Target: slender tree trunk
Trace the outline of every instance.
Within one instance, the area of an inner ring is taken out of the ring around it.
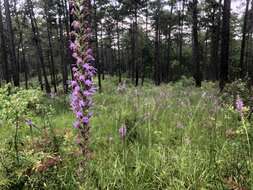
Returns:
[[[160,0],[157,0],[157,8],[156,12],[155,29],[155,74],[154,72],[155,83],[156,85],[160,85],[161,81],[160,76],[160,45],[159,41],[160,37],[160,31],[159,27],[160,17],[160,8],[161,4]]]
[[[25,72],[24,70],[25,82],[25,88],[28,89],[28,68],[26,60],[25,53],[23,53],[22,56],[22,61],[24,66]]]
[[[48,80],[46,70],[45,63],[44,63],[43,50],[41,46],[41,42],[40,40],[38,28],[36,19],[35,18],[33,10],[33,5],[31,1],[32,0],[27,0],[28,5],[29,9],[29,14],[31,22],[32,30],[33,34],[33,38],[36,48],[39,59],[40,64],[37,66],[41,66],[42,71],[45,83],[45,88],[47,93],[51,93],[51,89]],[[40,68],[38,68],[38,73],[40,76]],[[41,85],[42,86],[43,86],[41,82],[43,81],[40,81]],[[40,80],[42,79],[38,79]]]
[[[18,17],[17,8],[16,10],[17,4],[17,0],[14,0],[14,5],[15,9],[14,10],[16,17],[17,31],[18,29],[19,39],[18,45],[17,52],[18,50],[17,62],[19,63],[20,60],[20,66],[18,63],[18,70],[23,73],[24,73],[25,81],[25,86],[27,90],[28,88],[28,73],[29,71],[27,65],[26,58],[26,54],[24,42],[24,37],[23,28],[25,27],[26,17],[26,16],[23,12],[23,17],[21,23],[20,22]],[[19,59],[20,55],[19,54],[21,51],[21,60]],[[22,69],[22,70],[20,69],[21,67]],[[21,14],[20,16],[22,16]]]
[[[221,56],[220,75],[220,90],[222,91],[224,88],[228,80],[228,73],[229,55],[229,49],[230,31],[230,14],[231,0],[224,0],[223,15],[222,30],[221,49]]]
[[[169,82],[172,78],[170,70],[171,70],[170,60],[171,56],[171,27],[169,26],[168,36],[167,41],[167,46],[166,50],[167,48],[166,53],[167,51],[166,57],[167,61],[166,66],[166,82]]]
[[[62,74],[63,89],[65,93],[66,95],[68,91],[68,80],[67,65],[65,53],[64,48],[60,48],[60,56],[61,60]],[[58,12],[59,16],[58,21],[59,25],[59,39],[60,47],[65,47],[63,35],[63,29],[62,18],[61,18],[63,15],[63,9],[62,0],[58,5]]]
[[[252,43],[251,35],[250,31],[247,35],[246,40],[247,41],[245,51],[245,70],[247,74],[248,77],[249,71],[250,67],[249,69],[250,54],[251,51],[250,51]]]
[[[3,21],[2,13],[2,9],[0,7],[0,29],[1,45],[1,51],[2,51],[1,55],[3,75],[6,82],[7,83],[11,82],[10,81],[9,69],[8,60],[7,50],[6,50],[7,48],[5,39],[6,39],[4,32]],[[0,1],[0,6],[2,2],[1,1],[1,0]]]
[[[197,11],[198,0],[193,0],[192,8],[193,8],[192,12],[193,22],[192,30],[193,40],[192,52],[193,56],[193,62],[195,66],[195,76],[194,76],[196,84],[197,87],[201,87],[201,83],[202,79],[201,75],[200,60],[199,46],[198,35],[198,9]]]
[[[135,51],[135,44],[136,46],[135,39],[135,29],[133,28],[135,28],[134,24],[135,26],[134,21],[131,26],[131,31],[130,36],[131,34],[131,62],[128,63],[130,63],[129,67],[130,66],[131,75],[132,83],[134,83],[134,73],[135,69],[134,69],[136,64]]]
[[[68,9],[67,0],[62,0],[62,2],[61,0],[62,4],[64,11],[63,9],[64,21],[65,27],[67,35],[68,37],[69,35],[70,30],[69,32],[70,29],[70,26],[68,25],[70,25],[68,21],[69,21],[69,13]]]
[[[10,9],[9,0],[4,0],[5,11],[6,17],[7,29],[9,37],[9,41],[10,57],[12,68],[12,75],[13,81],[15,86],[19,86],[20,85],[19,76],[18,64],[17,64],[15,48],[14,32],[13,30],[11,17],[10,13]]]
[[[70,25],[69,20],[70,20],[69,16],[69,12],[68,7],[67,0],[61,0],[61,3],[63,7],[63,12],[64,18],[63,22],[65,26],[65,30],[68,37],[70,34]],[[73,60],[72,56],[69,52],[69,41],[67,40],[65,40],[65,44],[66,48],[65,48],[66,64],[66,71],[68,76],[69,72],[70,69],[71,78],[73,79],[74,78],[72,70],[72,60]]]
[[[100,71],[102,75],[102,80],[104,80],[105,79],[104,68],[105,61],[104,50],[103,34],[103,25],[101,22],[101,30],[100,34],[101,44],[101,60],[100,64],[101,68],[100,66]]]
[[[245,60],[244,62],[245,58],[245,53],[246,41],[246,37],[248,22],[248,18],[249,6],[250,0],[246,0],[246,8],[244,18],[242,33],[241,49],[240,56],[240,77],[243,78],[244,78],[246,73],[245,72],[245,65],[244,67]]]
[[[210,61],[213,69],[212,70],[214,74],[214,76],[212,76],[214,80],[219,80],[219,55],[220,45],[219,47],[220,42],[220,38],[221,26],[220,28],[221,20],[221,0],[219,2],[219,9],[217,13],[216,10],[216,6],[213,7],[212,20],[212,25],[211,32],[212,30],[211,37],[211,52]]]
[[[135,65],[134,63],[135,67],[135,86],[138,86],[139,80],[139,61],[137,59],[137,54],[136,56],[137,52],[136,54],[137,49],[138,33],[138,21],[137,8],[137,4],[135,4],[134,19],[134,35],[133,33],[134,37],[134,61]]]
[[[24,67],[23,73],[24,71],[25,81],[25,86],[27,90],[28,88],[28,80],[29,70],[26,59],[26,54],[24,42],[23,37],[24,39],[24,35],[21,29],[20,30],[20,39],[22,54],[22,59],[21,61],[23,69]],[[22,23],[22,28],[25,24],[26,20],[25,15],[24,15]]]
[[[55,70],[55,66],[53,50],[52,41],[52,37],[51,39],[52,33],[52,28],[51,19],[50,15],[49,10],[48,11],[50,5],[48,1],[46,5],[45,3],[45,11],[47,23],[47,32],[48,44],[49,54],[49,58],[51,65],[50,63],[51,83],[54,87],[54,91],[56,94],[57,90],[56,81]]]
[[[200,59],[203,63],[203,67],[206,67],[202,70],[205,70],[205,78],[203,78],[201,79],[207,80],[211,80],[211,72],[210,74],[211,69],[210,65],[208,63],[208,55],[209,49],[210,49],[208,45],[209,45],[208,40],[209,42],[209,29],[208,26],[205,30],[205,37],[203,47],[202,53],[200,50]],[[203,74],[201,75],[204,77]]]
[[[142,52],[142,70],[141,83],[142,87],[144,84],[145,76],[145,72],[146,68],[145,70],[146,66],[145,68],[146,64],[145,66],[146,62],[146,58],[144,61],[144,56],[146,56],[144,50]],[[146,14],[145,17],[146,17],[145,22],[145,36],[147,41],[148,37],[148,4],[146,4],[146,8],[145,13]],[[147,46],[147,42],[146,41],[144,49],[146,49],[148,45]]]
[[[117,21],[117,42],[118,54],[117,58],[118,56],[117,62],[118,60],[117,66],[118,64],[118,69],[119,79],[119,83],[123,82],[122,81],[121,70],[121,55],[120,40],[120,33],[119,28],[119,24]]]
[[[71,59],[70,64],[70,68],[71,72],[72,80],[74,80],[73,69],[72,70],[73,66],[74,65],[75,65],[76,60],[72,57],[71,52],[72,51],[69,51],[70,61]],[[74,23],[72,22],[76,19],[74,15],[72,14],[68,14],[69,16],[69,23]],[[69,35],[69,40],[73,42],[73,43],[75,42],[75,38],[73,34],[72,36],[70,32]],[[70,31],[75,31],[75,30],[72,24],[70,24]],[[67,11],[70,12],[70,10]]]
[[[182,58],[183,56],[183,35],[184,19],[184,14],[185,4],[185,0],[183,0],[182,3],[182,10],[178,13],[180,14],[179,19],[179,39],[180,37],[179,42],[179,58],[180,66],[182,66],[183,62]]]
[[[174,24],[170,23],[168,28],[168,32],[167,47],[167,61],[166,74],[167,72],[166,77],[166,82],[170,82],[168,81],[172,80],[172,78],[171,74],[172,74],[170,70],[171,70],[170,60],[171,58],[171,39],[172,25]],[[171,18],[173,15],[173,11],[174,7],[172,3],[171,5],[170,14]]]
[[[16,57],[16,61],[17,69],[20,75],[21,71],[20,68],[22,63],[20,59],[20,49],[22,50],[21,46],[23,45],[21,45],[23,38],[23,32],[20,26],[19,17],[17,10],[17,0],[14,0],[14,4],[13,7],[14,5],[13,13],[15,16],[15,24],[17,25],[16,29],[19,37],[17,44],[15,44],[15,52],[17,52]],[[15,42],[15,39],[14,40]]]
[[[114,76],[114,68],[113,70],[114,64],[113,62],[114,60],[112,46],[112,33],[111,28],[107,28],[107,33],[108,43],[106,43],[106,64],[105,68],[107,68],[110,75]]]
[[[250,43],[251,41],[250,46],[248,53],[249,59],[248,61],[250,66],[249,72],[250,82],[252,86],[253,84],[253,56],[251,52],[253,51],[253,33],[251,30],[250,37]],[[252,4],[253,6],[253,2],[252,0]]]
[[[97,14],[97,5],[96,0],[94,0],[94,22],[95,28],[94,26],[95,30],[95,43],[96,49],[95,47],[96,63],[97,70],[98,80],[99,92],[102,92],[101,74],[101,68],[99,51],[98,36],[98,26],[97,21],[98,23]]]

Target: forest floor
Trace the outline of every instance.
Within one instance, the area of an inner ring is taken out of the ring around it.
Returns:
[[[218,92],[217,87],[214,83],[204,83],[203,88],[195,88],[191,81],[185,80],[175,83],[156,87],[149,83],[137,88],[127,84],[125,88],[118,89],[115,78],[104,83],[103,93],[97,93],[94,98],[93,118],[91,124],[90,146],[91,156],[85,166],[78,165],[82,159],[76,140],[76,130],[72,126],[74,118],[69,106],[69,96],[57,96],[45,99],[45,104],[51,105],[55,111],[49,118],[41,117],[32,119],[36,126],[32,131],[27,127],[20,128],[19,139],[19,163],[15,158],[16,154],[12,150],[12,140],[15,129],[5,126],[0,128],[0,189],[63,189],[70,190],[82,189],[93,190],[97,189],[120,190],[145,190],[150,189],[157,190],[169,189],[178,190],[189,189],[194,190],[225,189],[242,190],[253,189],[253,174],[252,145],[253,135],[250,122],[243,118],[234,110],[233,105],[223,104]],[[119,134],[119,129],[126,126],[127,132],[126,137],[122,139]]]

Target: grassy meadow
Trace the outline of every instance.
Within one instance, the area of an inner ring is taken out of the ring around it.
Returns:
[[[43,97],[43,104],[47,107],[51,107],[53,111],[48,115],[41,114],[31,119],[35,126],[30,128],[24,124],[19,128],[17,146],[18,153],[14,151],[15,128],[2,121],[0,129],[0,189],[30,189],[105,190],[189,190],[248,190],[253,189],[252,130],[252,121],[240,116],[234,108],[233,104],[224,102],[215,83],[204,83],[202,88],[195,88],[192,80],[184,80],[157,87],[148,82],[142,87],[136,88],[127,83],[125,88],[118,89],[116,78],[104,81],[102,93],[97,93],[94,98],[93,117],[91,123],[90,148],[91,154],[84,167],[79,164],[82,159],[76,140],[76,130],[72,126],[74,118],[69,105],[69,96],[59,95],[51,97]],[[127,133],[125,138],[120,138],[119,131],[120,127],[126,127]]]

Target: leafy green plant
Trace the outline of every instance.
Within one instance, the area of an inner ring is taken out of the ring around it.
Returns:
[[[2,125],[15,128],[14,141],[14,149],[15,147],[17,161],[19,162],[18,147],[18,131],[20,127],[28,125],[31,129],[36,126],[33,123],[32,119],[38,115],[49,116],[52,110],[48,107],[43,106],[43,95],[41,91],[32,89],[26,90],[13,87],[8,83],[6,86],[0,89],[0,103],[1,101],[0,110],[0,120],[2,121]]]
[[[222,98],[225,103],[235,105],[235,103],[237,96],[240,96],[246,105],[253,107],[252,106],[252,94],[251,90],[248,86],[247,81],[244,81],[240,79],[229,84],[228,83],[222,93]]]

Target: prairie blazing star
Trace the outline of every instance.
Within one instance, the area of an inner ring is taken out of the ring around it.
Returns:
[[[27,121],[26,119],[26,124],[30,127],[34,126],[33,125],[33,124],[32,120],[28,119]]]
[[[127,129],[126,126],[122,126],[119,130],[119,134],[122,139],[124,139],[125,138],[127,133]]]
[[[75,31],[78,31],[80,28],[80,22],[78,21],[73,21],[72,25]]]
[[[244,105],[243,100],[238,96],[237,95],[236,106],[236,110],[240,113],[242,114],[243,109]]]
[[[74,79],[70,82],[72,87],[71,104],[72,109],[76,117],[76,121],[74,123],[74,127],[79,130],[78,143],[84,156],[87,158],[89,152],[88,147],[90,124],[90,119],[92,115],[89,110],[92,105],[92,96],[95,92],[95,88],[93,84],[93,77],[96,71],[93,65],[95,60],[91,46],[92,37],[91,22],[91,0],[69,0],[69,9],[71,24],[70,41],[69,48],[73,58],[75,60],[75,64],[72,65],[72,68]]]

